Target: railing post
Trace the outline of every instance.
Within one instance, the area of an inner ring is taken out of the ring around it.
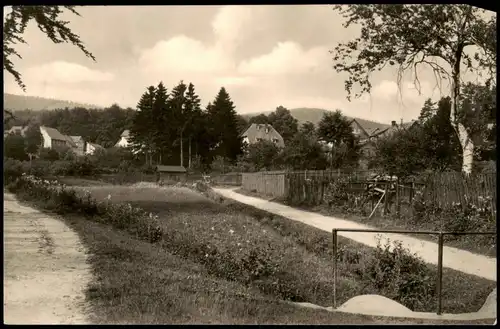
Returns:
[[[441,232],[439,232],[438,245],[438,267],[436,287],[438,300],[437,303],[437,315],[441,315],[442,313],[442,280],[443,258],[443,254],[444,234]]]
[[[336,293],[337,273],[337,230],[333,228],[332,233],[333,247],[333,307],[336,308]]]

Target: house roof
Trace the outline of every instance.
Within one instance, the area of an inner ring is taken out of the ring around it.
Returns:
[[[9,129],[9,132],[14,132],[19,131],[23,132],[27,130],[29,128],[26,126],[14,126]]]
[[[128,130],[124,130],[121,135],[121,137],[129,137],[130,133],[130,131]]]
[[[69,136],[75,143],[82,142],[84,141],[82,136]]]
[[[74,148],[77,147],[77,146],[75,142],[72,138],[72,137],[67,135],[63,135],[69,146],[74,147]]]
[[[89,143],[87,144],[95,148],[96,149],[104,149],[104,147],[98,144],[93,143]]]
[[[43,126],[44,127],[39,127],[42,129],[48,134],[50,138],[63,141],[67,141],[69,137],[64,135],[60,133],[57,129]]]
[[[354,119],[353,118],[350,122],[351,126],[354,123],[356,123],[359,128],[368,136],[370,136],[370,134],[367,129],[368,128],[366,128],[362,125],[361,124],[358,120]]]
[[[187,172],[185,167],[181,166],[173,166],[161,165],[157,165],[155,169],[159,172],[168,172],[179,173],[183,173]]]
[[[241,136],[247,138],[252,141],[260,138],[266,140],[278,139],[278,143],[282,146],[284,145],[284,141],[282,136],[276,131],[272,125],[268,124],[257,124],[253,123]]]

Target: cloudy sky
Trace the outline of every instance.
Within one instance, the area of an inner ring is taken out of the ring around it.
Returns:
[[[288,108],[303,107],[316,107],[334,110],[339,108],[347,115],[388,123],[392,120],[409,120],[417,117],[424,100],[429,97],[439,98],[441,93],[430,71],[420,70],[421,96],[416,89],[411,76],[406,76],[398,91],[396,71],[389,69],[374,74],[372,79],[373,89],[370,96],[348,102],[344,88],[344,76],[335,72],[329,52],[337,43],[356,37],[359,32],[356,27],[347,29],[342,27],[342,18],[328,6],[312,5],[306,6],[90,6],[78,9],[82,17],[67,14],[71,29],[80,36],[97,60],[93,62],[76,48],[67,44],[54,44],[41,33],[33,22],[28,28],[24,37],[28,44],[16,47],[24,59],[14,61],[27,86],[26,95],[61,99],[107,106],[113,103],[134,107],[147,86],[156,85],[162,80],[169,89],[180,81],[193,82],[204,106],[211,101],[222,86],[226,87],[239,113],[244,113],[274,110],[279,104]],[[4,73],[4,92],[23,94],[10,75]],[[444,84],[441,92],[446,93],[447,88]]]

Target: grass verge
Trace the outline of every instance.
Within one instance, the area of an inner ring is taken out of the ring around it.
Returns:
[[[327,216],[337,217],[373,227],[381,229],[398,230],[405,230],[438,231],[432,223],[423,222],[418,224],[411,221],[409,216],[394,217],[375,215],[369,220],[366,217],[354,214],[347,214],[339,211],[326,205],[309,206],[301,205],[293,205],[295,208],[317,213]],[[445,243],[446,246],[452,247],[491,257],[496,257],[497,253],[496,242],[496,237],[471,235],[467,236],[446,236]],[[272,199],[254,192],[250,192],[240,188],[234,192],[245,195],[259,198],[288,205],[285,201],[277,199]],[[410,236],[428,241],[436,242],[436,238],[428,235],[423,235],[407,234]]]
[[[279,232],[283,236],[292,238],[295,242],[322,259],[326,261],[331,261],[332,256],[331,234],[300,222],[295,221],[243,204],[228,200],[227,203],[233,207],[253,216],[258,221],[272,227]],[[496,286],[496,282],[491,281],[450,269],[444,268],[443,273],[443,307],[445,312],[449,313],[474,312],[479,310],[488,295]],[[339,237],[339,249],[348,250],[354,250],[361,255],[365,255],[370,254],[371,248],[347,239]],[[375,287],[369,285],[359,290],[359,286],[354,286],[358,294],[381,293],[376,291]],[[427,306],[423,308],[414,310],[434,312],[435,299],[431,298]],[[428,269],[428,273],[433,275],[432,280],[434,280],[436,271],[436,266],[428,264],[424,264]],[[349,270],[348,267],[343,270]]]
[[[173,255],[158,244],[152,244],[138,240],[124,231],[115,229],[108,225],[89,220],[81,215],[66,214],[62,218],[78,235],[90,254],[89,260],[93,273],[93,281],[86,290],[86,299],[90,304],[92,312],[91,321],[96,324],[286,324],[457,324],[455,321],[392,318],[336,313],[299,307],[262,294],[257,289],[210,275],[204,266],[195,262]],[[477,320],[460,322],[471,324],[491,324],[493,320]],[[30,202],[29,205],[41,208],[44,204]]]
[[[333,285],[331,271],[331,238],[329,233],[234,202],[225,202],[222,206],[186,188],[133,188],[121,186],[104,186],[100,187],[87,187],[97,199],[104,199],[111,194],[111,201],[120,203],[127,202],[159,215],[166,232],[162,243],[164,248],[177,255],[203,265],[211,275],[256,287],[263,293],[277,298],[300,302],[307,302],[330,307]],[[339,305],[356,295],[376,293],[394,299],[416,311],[434,311],[435,266],[423,264],[402,253],[400,258],[407,260],[398,264],[399,276],[381,276],[382,272],[372,273],[380,263],[380,259],[387,256],[382,247],[375,255],[373,249],[346,239],[339,239],[340,250],[339,275],[337,293]],[[487,280],[467,275],[453,270],[445,269],[443,303],[446,313],[457,313],[477,311],[496,284]],[[401,291],[401,284],[397,285],[399,279],[407,280],[406,291]]]
[[[86,290],[86,299],[90,304],[92,312],[91,321],[96,324],[297,324],[456,324],[456,321],[450,321],[381,317],[336,313],[299,307],[277,299],[265,296],[256,289],[209,275],[203,265],[173,255],[158,244],[153,244],[141,241],[121,230],[117,230],[108,225],[91,221],[81,215],[67,214],[61,217],[78,235],[90,254],[89,260],[93,273],[93,281]],[[470,324],[491,324],[493,320],[476,320],[460,322]],[[41,208],[43,204],[30,202],[29,205]]]

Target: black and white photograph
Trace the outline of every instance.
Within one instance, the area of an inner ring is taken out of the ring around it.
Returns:
[[[4,324],[54,324],[377,325],[494,325],[497,317],[497,185],[496,140],[497,12],[468,4],[386,4],[122,5],[3,5],[3,156]]]

